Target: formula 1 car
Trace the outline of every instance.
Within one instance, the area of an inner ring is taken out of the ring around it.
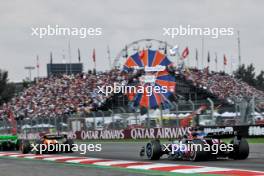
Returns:
[[[178,160],[201,161],[209,160],[213,160],[221,158],[227,158],[237,160],[243,160],[247,158],[249,154],[249,146],[247,140],[239,136],[235,136],[230,142],[230,144],[227,144],[219,139],[215,138],[211,138],[213,137],[209,135],[200,139],[195,137],[193,139],[189,139],[186,137],[180,140],[176,141],[172,141],[169,143],[162,145],[158,139],[150,141],[147,145],[142,147],[140,151],[140,156],[142,157],[146,155],[148,159],[153,160],[159,160],[162,155],[167,155],[169,159]]]
[[[15,150],[19,150],[20,143],[20,139],[19,141],[18,136],[14,135],[0,135],[0,151]]]
[[[68,137],[66,134],[46,134],[42,136],[41,139],[35,140],[31,142],[30,140],[22,140],[21,143],[20,149],[23,154],[32,153],[38,154],[49,153],[59,153],[63,152],[68,153],[72,153],[73,151],[72,149],[74,144],[73,140],[69,138]]]

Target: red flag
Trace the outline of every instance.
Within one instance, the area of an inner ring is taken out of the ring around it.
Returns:
[[[225,54],[224,57],[224,65],[227,65],[227,59]]]
[[[185,59],[189,54],[189,50],[187,46],[182,53],[181,57],[183,58],[181,59]]]
[[[96,62],[96,56],[95,49],[93,49],[93,53],[92,58],[93,58],[93,62]]]

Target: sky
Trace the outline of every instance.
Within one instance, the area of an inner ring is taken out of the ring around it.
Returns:
[[[166,41],[172,45],[178,45],[181,52],[187,45],[190,50],[188,61],[191,66],[195,64],[195,50],[197,47],[199,60],[201,60],[202,36],[182,36],[173,38],[163,35],[163,28],[170,28],[189,25],[194,27],[225,28],[234,28],[234,35],[230,36],[222,36],[216,39],[206,36],[204,38],[204,61],[209,50],[212,59],[216,51],[219,61],[218,69],[224,68],[221,60],[224,54],[227,56],[230,66],[227,66],[230,71],[236,67],[238,63],[238,54],[237,35],[236,31],[240,30],[241,50],[242,63],[248,64],[252,63],[256,66],[257,72],[264,69],[263,63],[264,35],[264,25],[263,21],[264,13],[264,1],[260,0],[217,0],[213,1],[209,0],[187,0],[183,1],[177,0],[99,0],[90,1],[80,0],[29,0],[25,1],[17,0],[1,1],[0,10],[0,69],[8,70],[10,81],[18,82],[24,79],[28,76],[28,72],[23,68],[26,66],[36,66],[36,55],[39,55],[39,72],[41,77],[46,76],[46,65],[50,60],[49,56],[51,51],[53,54],[53,62],[59,63],[63,61],[63,54],[68,62],[69,61],[68,46],[69,40],[71,47],[71,62],[78,62],[77,55],[77,49],[80,48],[81,55],[81,59],[84,64],[84,71],[93,68],[92,53],[94,47],[96,51],[97,70],[104,70],[109,69],[107,57],[107,45],[110,49],[111,58],[115,58],[125,45],[139,39],[150,38]],[[37,36],[32,36],[32,28],[47,27],[47,25],[64,27],[93,28],[102,28],[102,35],[98,36],[90,36],[86,38],[82,38],[75,36],[49,36],[41,39]],[[33,77],[37,76],[37,69],[32,72]],[[216,68],[211,61],[211,69]]]

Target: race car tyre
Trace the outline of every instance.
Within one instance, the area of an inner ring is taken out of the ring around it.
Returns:
[[[65,144],[69,144],[69,148],[68,148],[63,152],[69,153],[73,153],[73,149],[72,151],[73,145],[74,143],[72,139],[67,139],[67,142],[66,140]]]
[[[1,146],[2,151],[7,151],[11,149],[11,146],[10,142],[3,142]]]
[[[18,139],[15,147],[16,150],[19,150],[21,145],[21,141],[22,140]]]
[[[4,151],[4,147],[3,144],[0,144],[0,151]]]
[[[33,152],[38,155],[39,154],[48,153],[46,152],[48,151],[40,151],[40,146],[43,144],[41,140],[39,140],[39,139],[35,141],[36,148],[37,149]],[[41,153],[41,152],[42,152],[43,153]]]
[[[20,149],[23,154],[25,154],[29,153],[31,149],[30,142],[28,140],[24,140],[21,142]]]
[[[243,160],[248,158],[249,152],[249,145],[246,139],[242,138],[239,140],[235,139],[231,140],[230,144],[233,144],[234,150],[229,154],[229,158],[237,160]]]
[[[151,142],[146,145],[146,154],[148,158],[148,159],[153,160],[159,160],[161,156],[162,152],[162,148],[159,140],[152,140]]]
[[[199,139],[194,139],[196,140],[192,140],[191,143],[193,145],[198,145],[196,146],[198,147],[191,147],[194,149],[191,151],[190,150],[190,154],[189,159],[192,161],[203,161],[207,160],[207,159],[209,155],[210,154],[206,151],[204,151],[205,146],[203,141]],[[199,148],[198,146],[202,146],[200,147]]]

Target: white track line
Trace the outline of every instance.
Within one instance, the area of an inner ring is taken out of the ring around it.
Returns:
[[[104,166],[109,166],[119,164],[124,164],[135,163],[135,161],[129,161],[119,160],[115,160],[117,161],[113,161],[99,162],[98,163],[96,162],[92,164]]]
[[[209,172],[222,171],[226,171],[233,170],[235,169],[222,168],[214,167],[204,167],[200,168],[186,169],[178,169],[177,171],[177,169],[170,172],[183,173],[194,173]]]
[[[83,158],[85,159],[73,160],[68,160],[64,162],[69,163],[78,163],[87,161],[98,160],[102,160],[99,158],[85,158],[87,159]]]
[[[33,155],[31,156],[26,156],[23,158],[30,159],[35,159],[41,156],[42,157],[53,157],[50,155]]]
[[[72,158],[76,158],[77,157],[67,156],[57,156],[59,157],[55,157],[49,158],[51,157],[44,158],[41,160],[55,161],[61,159],[66,159],[70,158],[68,159]]]
[[[8,157],[15,157],[13,158],[21,157],[34,156],[36,155],[34,154],[18,154],[16,155],[11,155]]]
[[[147,164],[146,162],[146,165],[142,165],[130,166],[126,168],[135,169],[139,169],[148,170],[153,168],[166,167],[180,166],[176,164],[171,164],[159,163]]]

